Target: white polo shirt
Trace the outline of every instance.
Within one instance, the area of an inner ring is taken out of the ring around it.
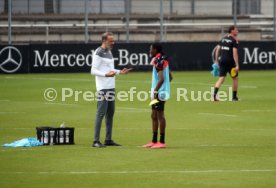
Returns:
[[[115,71],[117,75],[120,73],[120,70],[115,69],[114,66],[114,61],[113,56],[110,50],[109,49],[105,49],[101,47],[97,48],[93,55],[91,73],[93,75],[95,75],[96,87],[97,91],[99,91],[105,89],[115,89],[115,77],[105,77],[105,74],[109,72],[110,71]]]

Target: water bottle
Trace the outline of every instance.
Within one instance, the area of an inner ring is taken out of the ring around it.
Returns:
[[[48,139],[48,131],[44,130],[43,133],[43,143],[48,144],[49,140]]]
[[[53,129],[51,132],[50,130],[50,144],[53,145],[54,144],[54,140],[55,132]]]
[[[63,135],[64,131],[63,130],[59,130],[59,143],[64,143],[64,133]]]
[[[68,130],[64,131],[66,132],[66,143],[69,143],[69,137],[70,131]]]

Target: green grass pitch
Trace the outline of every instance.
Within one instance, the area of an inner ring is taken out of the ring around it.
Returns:
[[[172,98],[166,103],[165,112],[167,120],[167,129],[166,138],[168,149],[154,150],[139,147],[151,140],[151,125],[149,100],[142,102],[135,100],[131,102],[124,102],[116,101],[116,112],[114,122],[113,139],[124,147],[97,149],[91,148],[96,106],[96,102],[86,102],[81,97],[79,102],[75,102],[73,98],[69,98],[65,103],[61,101],[60,93],[61,87],[84,91],[95,91],[95,84],[94,77],[88,74],[32,74],[0,75],[0,143],[4,144],[27,137],[36,137],[35,126],[58,126],[63,122],[70,126],[75,127],[75,145],[67,146],[47,146],[28,148],[10,148],[0,147],[0,188],[7,188],[16,187],[37,188],[62,187],[66,188],[87,187],[91,188],[116,187],[122,188],[151,187],[201,187],[220,188],[225,187],[234,188],[276,187],[276,83],[276,71],[242,71],[240,75],[239,102],[194,102],[176,101],[176,88],[186,88],[190,91],[208,91],[216,80],[209,72],[173,72],[174,79],[171,85]],[[150,87],[151,72],[133,73],[126,76],[118,76],[116,80],[116,91],[127,90],[131,87],[136,87],[138,91],[143,90],[148,91]],[[48,102],[44,100],[43,93],[46,88],[55,88],[59,94],[55,102]],[[220,89],[226,92],[232,81],[228,75],[225,85]],[[101,136],[103,142],[105,130],[103,121]]]

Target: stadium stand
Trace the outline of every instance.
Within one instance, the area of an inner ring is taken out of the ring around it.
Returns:
[[[28,0],[33,4],[27,6],[21,1],[14,5],[12,19],[13,29],[12,31],[14,43],[60,43],[83,42],[84,38],[84,15],[83,11],[84,1],[76,1],[68,0],[64,5],[62,1],[54,1],[59,3],[54,3],[52,9],[48,10],[46,5],[44,6],[43,1],[36,1]],[[205,1],[199,0],[195,0],[196,4],[192,5],[189,1],[174,1],[173,9],[170,10],[169,1],[164,1],[164,25],[165,41],[169,42],[182,41],[216,41],[224,35],[229,24],[233,24],[232,7],[232,0],[221,0],[223,1],[209,0]],[[124,0],[114,0],[116,1],[105,0],[101,6],[99,1],[90,1],[88,21],[89,42],[98,41],[98,35],[106,31],[113,31],[118,42],[126,42],[126,17],[124,4]],[[159,1],[149,0],[150,1],[141,0],[143,1],[132,0],[129,27],[130,41],[134,42],[151,41],[157,41],[160,37],[160,26]],[[262,6],[248,9],[243,8],[243,5],[239,10],[238,23],[241,33],[239,38],[244,41],[269,40],[273,38],[273,16],[270,7],[272,2],[271,0],[262,0]],[[8,40],[7,34],[8,30],[7,25],[8,16],[5,12],[5,9],[0,10],[0,29],[0,42],[5,44]],[[208,10],[207,6],[213,7]]]

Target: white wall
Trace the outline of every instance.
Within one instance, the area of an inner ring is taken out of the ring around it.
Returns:
[[[195,0],[195,13],[198,15],[204,15],[208,14],[217,15],[231,15],[232,13],[232,0]],[[156,14],[160,12],[160,0],[132,0],[132,13],[154,13]],[[191,9],[192,5],[191,0],[174,0],[173,3],[173,12],[178,14],[180,15],[184,15],[191,14]],[[168,0],[164,0],[164,13],[168,14],[170,11],[170,1]]]
[[[84,7],[85,3],[84,0],[62,0],[61,3],[61,13],[84,13]],[[102,8],[103,13],[112,13],[110,14],[119,13],[124,13],[124,0],[103,0],[103,10]],[[88,12],[93,13],[99,13],[100,11],[100,0],[88,0]]]
[[[103,1],[103,12],[106,13],[124,13],[125,11],[125,5],[124,0],[107,0]]]
[[[197,15],[232,15],[232,0],[221,0],[217,1],[211,0],[197,0],[195,3],[195,8],[196,6],[195,13]]]
[[[27,0],[13,0],[12,3],[12,13],[26,13],[27,11]]]
[[[27,14],[28,12],[28,0],[12,0],[12,13],[18,13]],[[44,1],[42,0],[29,0],[29,12],[32,13],[44,13]],[[4,11],[4,0],[0,0],[0,13],[3,13]]]
[[[4,0],[0,0],[0,13],[3,13],[4,11]]]
[[[85,5],[84,1],[70,0],[61,0],[61,13],[84,13],[84,5]]]
[[[158,14],[160,11],[160,0],[131,0],[131,13],[136,13],[144,14],[142,13],[149,14]],[[164,13],[168,13],[169,11],[168,1],[164,1],[163,5],[164,7]]]
[[[192,13],[191,10],[191,2],[189,1],[182,1],[176,0],[178,1],[174,1],[173,4],[173,12],[180,15],[188,15]]]
[[[266,15],[271,15],[272,17],[273,13],[273,8],[274,4],[273,1],[275,0],[262,0],[261,3],[261,14]]]
[[[36,0],[30,0],[30,13],[44,13],[44,1],[38,0],[40,1]]]

